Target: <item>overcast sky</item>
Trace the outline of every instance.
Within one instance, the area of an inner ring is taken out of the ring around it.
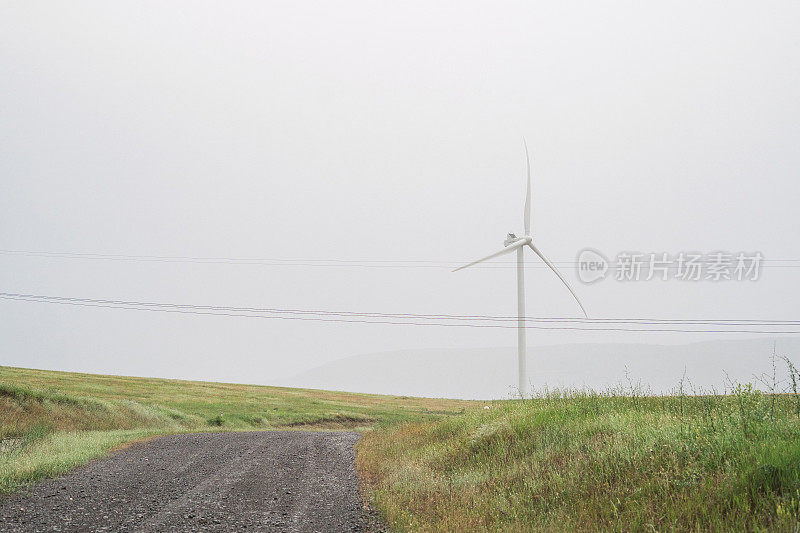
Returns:
[[[799,259],[800,199],[800,4],[793,2],[242,2],[23,2],[0,3],[0,249],[105,254],[317,260],[469,261],[500,248],[507,232],[522,233],[525,135],[533,154],[533,237],[554,261],[574,261],[579,250],[590,246],[612,257],[619,252],[760,251],[766,259]],[[335,324],[165,314],[0,301],[0,365],[264,383],[348,355],[398,349],[514,346],[514,330]],[[509,315],[516,313],[514,269],[489,268],[450,273],[448,268],[211,264],[48,258],[0,254],[0,292],[148,301],[328,310]],[[734,318],[800,319],[800,268],[766,268],[757,282],[653,282],[580,284],[573,269],[564,269],[593,317]],[[579,311],[566,290],[531,258],[527,281],[528,314],[535,316],[577,316]],[[534,331],[528,336],[531,345],[567,342],[682,342],[719,336]]]

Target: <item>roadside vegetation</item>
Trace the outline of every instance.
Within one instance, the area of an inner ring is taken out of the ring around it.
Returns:
[[[749,384],[731,383],[724,394],[692,392],[682,383],[671,397],[644,396],[638,387],[620,388],[604,392],[580,391],[543,392],[533,399],[487,403],[488,409],[473,410],[464,414],[435,421],[406,423],[366,433],[358,445],[357,465],[375,506],[396,530],[429,531],[612,530],[635,531],[691,530],[738,531],[748,530],[797,531],[800,526],[800,376],[792,366],[787,394],[767,394]],[[776,390],[774,380],[765,379],[762,388]]]
[[[111,376],[25,369],[0,366],[0,494],[14,491],[27,482],[63,473],[122,444],[157,435],[181,432],[286,429],[331,430],[341,429],[364,430],[376,425],[431,419],[469,409],[475,402],[373,395],[249,385]]]
[[[365,434],[357,446],[357,463],[365,495],[395,531],[653,530],[746,530],[797,531],[800,525],[800,373],[792,364],[773,359],[773,373],[755,378],[756,385],[730,382],[725,391],[697,391],[684,379],[670,396],[651,396],[632,383],[607,391],[541,391],[534,399],[474,402],[371,395],[258,386],[69,373],[0,367],[0,493],[10,492],[35,479],[58,475],[128,442],[175,432],[288,429],[357,430]],[[788,364],[787,379],[778,382],[776,363]]]

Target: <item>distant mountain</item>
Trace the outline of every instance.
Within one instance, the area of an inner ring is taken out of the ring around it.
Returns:
[[[779,355],[787,355],[800,365],[800,338],[759,338],[743,340],[712,341],[681,345],[617,344],[572,344],[532,347],[528,351],[528,373],[531,386],[537,388],[589,387],[597,390],[640,383],[655,393],[668,392],[678,386],[684,373],[688,379],[685,387],[724,389],[726,382],[726,373],[732,380],[755,382],[753,375],[772,371],[771,358],[774,340]],[[287,386],[415,396],[475,399],[507,398],[515,393],[517,378],[516,347],[498,348],[408,350],[358,355],[337,360],[294,376],[282,383]],[[778,361],[777,366],[779,378],[786,376],[786,363]]]

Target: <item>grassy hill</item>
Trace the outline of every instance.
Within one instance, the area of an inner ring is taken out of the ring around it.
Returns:
[[[462,415],[430,422],[410,423],[367,433],[358,445],[357,466],[371,488],[376,507],[396,529],[417,531],[554,530],[690,531],[798,531],[800,514],[800,400],[795,394],[767,396],[749,386],[737,385],[729,396],[640,397],[635,395],[578,393],[521,401],[493,402],[488,410],[473,410]]]
[[[472,402],[374,395],[247,385],[98,375],[0,367],[0,493],[12,491],[25,482],[62,473],[124,443],[160,434],[193,431],[263,430],[272,429],[362,429],[408,421],[420,421],[462,411],[473,406]]]

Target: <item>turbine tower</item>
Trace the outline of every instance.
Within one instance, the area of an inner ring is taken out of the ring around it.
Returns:
[[[517,321],[519,393],[524,398],[527,394],[526,343],[525,311],[524,270],[524,246],[530,247],[537,256],[553,271],[574,297],[585,317],[589,318],[584,307],[574,291],[564,277],[534,244],[530,229],[531,197],[531,177],[530,162],[527,144],[523,138],[527,165],[527,188],[524,209],[524,234],[521,238],[509,232],[504,244],[504,248],[497,252],[455,269],[453,272],[464,269],[479,263],[516,251],[517,261],[517,298],[518,316]]]

